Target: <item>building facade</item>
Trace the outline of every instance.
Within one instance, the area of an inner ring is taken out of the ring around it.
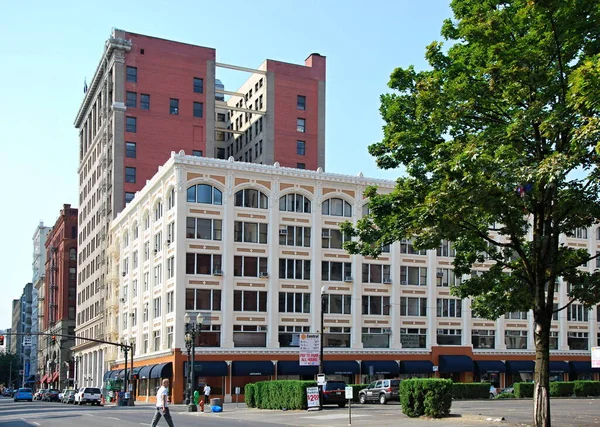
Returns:
[[[384,377],[440,376],[460,381],[486,380],[503,386],[532,378],[534,353],[532,313],[509,313],[495,321],[472,317],[469,302],[450,296],[450,286],[458,280],[452,269],[453,250],[450,242],[442,242],[437,250],[417,251],[409,240],[389,245],[378,259],[347,254],[342,248],[345,237],[339,231],[341,221],[356,221],[369,211],[363,193],[368,185],[377,185],[382,192],[393,190],[394,182],[287,168],[201,158],[175,153],[112,224],[107,306],[117,328],[110,332],[134,346],[134,389],[138,400],[151,400],[161,377],[171,377],[174,402],[183,401],[187,361],[184,315],[203,318],[202,331],[195,344],[197,388],[208,382],[214,393],[230,400],[236,388],[257,380],[294,378],[313,379],[318,367],[298,366],[300,334],[321,332],[321,310],[324,309],[325,374],[352,383]],[[555,379],[599,377],[589,362],[590,347],[599,344],[598,309],[586,310],[577,303],[557,315],[552,327],[552,371]],[[564,238],[564,243],[594,250],[600,245],[600,227],[579,232],[572,238]],[[124,373],[123,354],[118,354],[116,363],[103,375],[108,384],[118,387]],[[556,303],[566,303],[566,286],[559,286]],[[476,265],[473,273],[488,268],[488,264]]]
[[[282,165],[310,169],[325,168],[325,83],[326,59],[318,54],[310,54],[303,66],[268,60],[256,69],[216,62],[216,49],[175,42],[118,30],[114,30],[105,45],[105,50],[78,112],[74,124],[79,131],[79,171],[78,300],[76,333],[79,337],[115,341],[106,331],[115,320],[108,316],[104,301],[107,290],[107,229],[110,222],[168,159],[170,151],[182,151],[190,155],[224,158],[233,157],[250,162],[271,164],[278,160]],[[101,385],[104,368],[114,354],[113,346],[99,345],[82,339],[75,342],[74,351],[86,368],[86,385]],[[248,80],[236,91],[227,90],[216,78],[220,68],[249,74]]]
[[[41,312],[39,307],[42,300],[39,299],[39,293],[45,278],[45,265],[46,255],[45,244],[47,236],[51,228],[46,226],[41,220],[36,229],[32,238],[33,245],[32,278],[33,287],[32,292],[32,322],[31,329],[33,333],[40,332],[39,323],[44,314],[43,307]],[[39,338],[37,334],[32,334],[31,341],[30,375],[35,377],[36,383],[42,378],[38,369],[38,360],[42,354],[38,352],[38,344]]]
[[[77,294],[77,250],[78,210],[65,203],[58,218],[47,237],[45,244],[46,257],[45,268],[45,279],[42,292],[43,298],[41,306],[44,315],[40,320],[40,332],[47,334],[41,338],[38,344],[41,357],[39,361],[41,377],[40,381],[44,387],[61,389],[74,386],[74,356],[70,350],[74,343],[75,325]]]
[[[31,335],[26,337],[23,335],[32,333],[33,318],[32,320],[33,304],[33,283],[29,283],[24,286],[22,295],[20,300],[21,320],[21,329],[20,331],[22,335],[18,337],[20,342],[21,350],[21,356],[20,360],[23,372],[21,384],[26,385],[32,385],[35,381],[35,373],[31,369],[31,360],[36,357],[36,353],[32,352],[32,339]]]

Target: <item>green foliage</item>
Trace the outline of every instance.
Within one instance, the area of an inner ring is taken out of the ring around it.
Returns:
[[[596,396],[600,396],[600,381],[574,381],[574,385],[573,389],[575,396],[579,397]]]
[[[534,389],[534,383],[532,382],[519,382],[513,384],[514,389],[514,393],[517,398],[531,398],[533,397]]]
[[[452,383],[452,399],[489,399],[490,389],[490,383]]]
[[[355,402],[359,402],[359,394],[360,390],[361,390],[368,387],[369,384],[351,384],[347,386],[349,386],[353,388],[353,397],[352,401]]]
[[[410,417],[418,417],[423,415],[427,415],[436,418],[448,416],[450,412],[452,401],[452,381],[444,379],[411,379],[400,382],[400,399],[403,413]]]
[[[256,407],[256,384],[254,383],[245,384],[244,391],[245,402],[249,408],[250,406],[251,408]]]
[[[13,385],[17,385],[19,377],[18,373],[21,368],[22,370],[19,360],[15,354],[6,352],[0,352],[0,385],[4,384],[7,388],[9,385],[9,379],[12,379]],[[12,373],[10,372],[12,366]]]
[[[513,393],[503,392],[496,396],[496,399],[507,399],[516,398],[515,394]]]
[[[550,393],[551,397],[565,397],[572,396],[574,392],[574,382],[562,382],[556,381],[558,382],[550,382]]]

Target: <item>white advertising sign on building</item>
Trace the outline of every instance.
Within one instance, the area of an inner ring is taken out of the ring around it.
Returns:
[[[591,362],[592,368],[600,368],[600,347],[592,347],[591,350]]]
[[[320,334],[300,334],[300,341],[299,366],[319,366],[320,362]]]

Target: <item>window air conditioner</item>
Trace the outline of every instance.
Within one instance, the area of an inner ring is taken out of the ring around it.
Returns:
[[[444,277],[443,276],[443,273],[441,272],[439,272],[435,275],[440,278]]]
[[[213,271],[213,275],[216,276],[222,276],[223,273],[222,270],[216,269],[214,270]]]
[[[391,284],[392,282],[391,278],[387,277],[386,276],[383,280],[383,283],[386,284]]]
[[[401,285],[407,285],[407,281],[406,280],[402,280],[401,283]]]
[[[345,282],[352,282],[353,280],[352,276],[345,276],[344,281]]]
[[[287,228],[283,228],[279,230],[279,234],[282,235],[287,235],[288,231]]]
[[[260,274],[260,278],[267,278],[269,277],[268,272],[261,272]]]
[[[324,238],[328,238],[330,237],[330,233],[329,230],[326,230],[322,231],[322,237]]]
[[[122,273],[123,278],[124,277],[126,276],[126,272],[124,270]]]

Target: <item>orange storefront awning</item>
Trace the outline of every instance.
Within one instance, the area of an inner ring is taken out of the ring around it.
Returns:
[[[40,381],[41,383],[45,383],[47,379],[47,375],[44,375],[41,379]]]

